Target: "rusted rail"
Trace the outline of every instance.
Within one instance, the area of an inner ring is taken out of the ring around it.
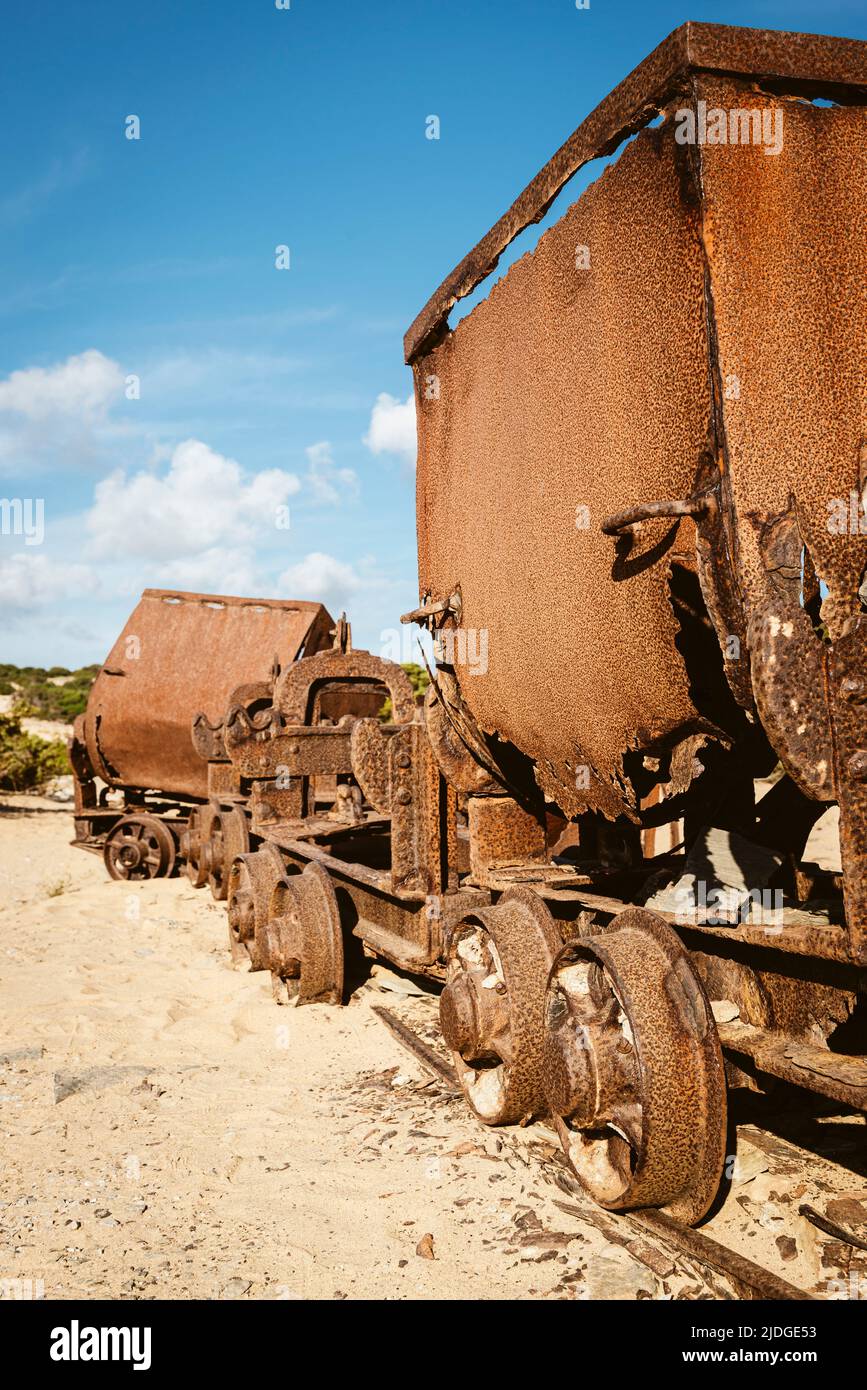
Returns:
[[[675,1221],[662,1212],[650,1210],[627,1214],[624,1219],[631,1224],[663,1238],[679,1252],[698,1261],[706,1267],[729,1278],[745,1292],[745,1296],[763,1300],[782,1300],[815,1301],[810,1294],[717,1242],[702,1232]]]
[[[672,1255],[685,1257],[730,1280],[745,1299],[763,1300],[814,1301],[813,1296],[706,1235],[658,1211],[647,1210],[623,1213],[601,1212],[597,1207],[585,1208],[576,1204],[555,1200],[555,1205],[561,1210],[615,1233],[618,1227],[636,1237],[649,1234],[665,1245]],[[373,1010],[400,1044],[434,1075],[455,1090],[460,1088],[454,1069],[446,1062],[406,1024],[385,1007],[374,1005]],[[627,1249],[632,1241],[624,1241]]]
[[[799,1205],[799,1213],[812,1224],[833,1238],[854,1248],[867,1251],[867,1241],[818,1212],[807,1203]]]
[[[446,1062],[410,1028],[385,1007],[374,1005],[372,1009],[393,1035],[417,1060],[438,1079],[444,1082],[455,1092],[460,1092],[460,1087],[454,1069]]]

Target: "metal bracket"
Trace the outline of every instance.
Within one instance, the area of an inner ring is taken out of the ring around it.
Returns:
[[[610,515],[602,520],[601,529],[605,535],[618,536],[643,521],[661,518],[689,516],[694,517],[716,511],[719,506],[715,492],[707,491],[686,499],[664,500],[638,504],[621,512]]]
[[[401,616],[400,620],[402,624],[417,623],[424,626],[431,626],[430,620],[441,614],[443,622],[448,615],[453,615],[460,626],[462,611],[462,602],[460,589],[456,588],[448,598],[434,601],[428,595],[420,607]]]

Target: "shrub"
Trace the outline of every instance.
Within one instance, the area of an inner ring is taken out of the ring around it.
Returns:
[[[0,693],[8,694],[17,692],[34,717],[68,723],[73,722],[76,716],[84,711],[93,681],[100,668],[97,664],[85,667],[71,673],[61,667],[54,667],[47,671],[41,668],[20,668],[7,664],[0,664]],[[64,685],[58,686],[51,683],[50,676],[70,676]]]
[[[430,682],[427,670],[416,663],[401,663],[410,679],[417,704],[422,700]],[[392,716],[392,700],[388,696],[379,712],[379,719],[388,722]]]
[[[0,789],[15,791],[38,789],[54,777],[71,772],[65,744],[60,740],[46,741],[21,729],[21,715],[17,713],[0,716]]]

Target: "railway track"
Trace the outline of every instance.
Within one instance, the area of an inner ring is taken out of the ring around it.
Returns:
[[[699,1296],[764,1301],[816,1301],[830,1295],[802,1287],[705,1232],[682,1223],[655,1209],[619,1213],[607,1211],[594,1204],[565,1169],[553,1175],[555,1183],[570,1194],[570,1201],[554,1198],[554,1205],[565,1214],[597,1229],[611,1245],[619,1246],[662,1279],[678,1270],[703,1284],[706,1292]],[[809,1176],[827,1193],[838,1191],[849,1181],[840,1165],[806,1150],[771,1131],[752,1124],[738,1125],[738,1134],[755,1151],[768,1153],[785,1172],[802,1174],[802,1184]],[[408,1023],[382,1004],[371,1009],[399,1044],[447,1090],[460,1095],[461,1086],[453,1066]],[[831,1238],[832,1245],[854,1253],[867,1250],[867,1241],[855,1230],[825,1216],[807,1203],[799,1203],[794,1214]],[[867,1276],[855,1275],[841,1268],[839,1280],[832,1282],[831,1296],[867,1297]],[[516,1127],[508,1131],[512,1143],[530,1151],[526,1128]],[[549,1132],[553,1143],[557,1142],[555,1131],[543,1121],[532,1128]],[[778,1242],[792,1237],[778,1236]]]

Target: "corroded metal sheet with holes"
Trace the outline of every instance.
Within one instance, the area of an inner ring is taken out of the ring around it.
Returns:
[[[695,768],[740,765],[747,780],[776,754],[803,800],[839,803],[847,927],[834,956],[867,960],[867,517],[867,406],[864,347],[867,312],[863,210],[867,196],[867,45],[855,41],[688,24],[671,36],[593,112],[493,229],[442,285],[407,334],[407,357],[414,367],[419,431],[418,508],[421,611],[433,626],[486,631],[486,666],[455,662],[456,697],[472,757],[481,739],[507,741],[527,760],[501,786],[526,800],[529,768],[544,793],[572,817],[587,808],[637,819],[643,766],[670,751],[671,781],[688,811]],[[450,306],[484,279],[515,234],[541,216],[572,173],[638,130],[637,138],[454,330],[446,322]],[[722,117],[729,139],[708,134],[707,112]],[[691,620],[695,614],[720,647],[719,659]],[[657,112],[663,124],[642,130]]]
[[[867,51],[860,41],[831,36],[734,27],[690,21],[677,28],[592,111],[494,226],[447,277],[412,324],[403,340],[408,364],[430,349],[446,330],[448,312],[459,299],[467,295],[496,267],[499,257],[522,230],[541,219],[565,184],[590,160],[608,154],[687,89],[690,72],[697,70],[722,73],[742,72],[771,83],[784,82],[805,96],[821,95],[843,101],[851,100],[867,87]]]
[[[867,340],[867,248],[863,233],[867,188],[867,108],[817,106],[794,97],[763,93],[734,80],[698,75],[693,96],[710,110],[757,109],[779,134],[779,150],[770,156],[761,144],[697,147],[703,195],[703,232],[713,316],[725,473],[723,487],[739,590],[746,615],[753,688],[763,725],[789,774],[811,797],[840,804],[847,916],[853,956],[867,958],[867,711],[867,617],[859,592],[867,563],[867,535],[861,525],[867,442],[866,344]]]
[[[487,632],[487,670],[458,665],[462,697],[481,729],[510,741],[535,761],[541,786],[570,814],[592,805],[617,816],[635,805],[621,763],[629,748],[696,732],[702,726],[677,649],[679,626],[669,595],[669,567],[676,553],[693,565],[693,529],[689,520],[666,525],[639,558],[616,559],[613,542],[599,529],[602,518],[645,497],[687,497],[708,435],[711,411],[705,330],[704,271],[697,208],[688,192],[684,152],[661,129],[642,132],[617,161],[439,346],[415,363],[419,433],[418,508],[420,590],[439,598],[460,586],[462,629]]]
[[[266,681],[275,659],[285,668],[303,654],[329,646],[333,621],[320,603],[251,599],[146,589],[94,682],[84,722],[84,736],[90,761],[98,775],[110,785],[159,790],[185,796],[208,796],[207,766],[194,749],[190,730],[193,718],[202,711],[214,725],[223,716],[229,696],[241,682]]]

